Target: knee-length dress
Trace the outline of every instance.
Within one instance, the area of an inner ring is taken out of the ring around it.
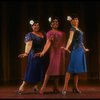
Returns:
[[[83,32],[81,30],[77,30],[73,27],[70,29],[74,31],[74,34],[71,47],[71,51],[69,64],[67,68],[67,72],[74,73],[80,73],[87,72],[86,59],[83,47]]]
[[[46,35],[47,35],[47,37],[51,42],[51,46],[49,50],[50,52],[49,51],[50,57],[49,65],[47,70],[47,74],[53,76],[64,75],[66,71],[65,72],[66,67],[65,62],[65,51],[61,50],[61,46],[65,46],[66,42],[66,36],[64,32],[60,31],[55,31],[52,30],[48,31]]]
[[[31,32],[27,33],[29,34],[26,34],[24,42],[25,41],[26,42],[32,40],[32,47],[28,55],[27,62],[27,66],[24,80],[29,83],[34,83],[34,84],[39,82],[43,80],[44,76],[45,72],[44,74],[45,70],[45,64],[44,66],[45,62],[44,64],[45,57],[39,58],[41,57],[34,57],[35,53],[40,52],[41,52],[44,46],[45,42],[45,38],[42,38],[35,35]]]

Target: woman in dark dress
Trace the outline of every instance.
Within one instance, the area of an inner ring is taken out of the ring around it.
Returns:
[[[69,64],[66,70],[66,73],[64,86],[62,92],[63,95],[65,95],[67,91],[69,79],[70,79],[70,74],[73,74],[74,76],[74,81],[75,83],[73,88],[73,92],[81,93],[81,92],[78,88],[78,74],[81,73],[87,72],[86,60],[84,51],[87,52],[85,51],[89,51],[89,49],[86,49],[83,43],[83,33],[78,27],[79,21],[77,16],[76,15],[72,17],[74,18],[69,17],[69,19],[71,23],[71,25],[72,25],[70,29],[70,33],[68,41],[66,47],[63,47],[61,48],[69,52],[70,54],[70,59]],[[70,44],[71,46],[71,50],[69,50]]]
[[[41,52],[44,46],[46,39],[44,33],[43,34],[40,30],[40,25],[38,21],[32,21],[34,20],[30,21],[31,26],[33,31],[28,33],[27,35],[26,33],[25,39],[24,41],[26,45],[25,46],[25,51],[24,53],[19,55],[20,58],[26,57],[26,55],[28,59],[27,60],[27,66],[26,70],[25,77],[20,87],[19,88],[19,93],[22,93],[24,90],[24,88],[27,83],[31,83],[35,85],[34,87],[34,91],[36,90],[37,92],[38,88],[37,86],[40,81],[42,81],[45,73],[45,64],[44,66],[45,62],[45,57],[40,58],[40,57],[35,56],[35,55],[37,52]]]

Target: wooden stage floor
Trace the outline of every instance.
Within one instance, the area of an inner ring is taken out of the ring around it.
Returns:
[[[45,91],[46,91],[46,94],[40,95],[42,94],[34,94],[32,90],[32,87],[28,87],[26,88],[24,93],[20,95],[20,94],[17,93],[17,92],[19,85],[20,84],[16,85],[18,84],[14,85],[1,85],[0,88],[0,99],[100,99],[100,85],[98,84],[88,84],[80,85],[79,87],[82,92],[81,94],[73,93],[72,94],[71,86],[69,86],[68,91],[66,95],[67,96],[63,96],[61,93],[57,93],[57,94],[52,93],[52,88],[49,86],[47,87]],[[62,90],[62,86],[60,86],[59,88],[60,92]]]

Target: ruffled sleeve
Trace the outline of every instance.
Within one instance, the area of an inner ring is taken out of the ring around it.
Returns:
[[[50,30],[49,33],[48,31],[46,35],[47,39],[49,39],[50,41],[54,41],[55,36],[54,33],[53,34]]]
[[[31,40],[32,40],[32,38],[31,33],[29,33],[25,35],[24,43],[25,41],[25,43]]]

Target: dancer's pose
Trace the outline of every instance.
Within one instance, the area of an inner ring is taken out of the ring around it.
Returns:
[[[72,91],[73,89],[73,92],[81,93],[81,92],[78,87],[78,74],[81,73],[87,72],[86,60],[85,56],[85,52],[90,50],[88,49],[86,49],[83,43],[83,32],[79,29],[78,24],[79,24],[79,20],[77,16],[74,16],[73,18],[69,16],[68,19],[70,22],[72,26],[71,25],[69,37],[66,47],[60,47],[63,49],[69,52],[70,53],[70,57],[69,64],[67,67],[66,71],[65,80],[64,86],[62,92],[62,93],[64,96],[67,92],[68,88],[68,84],[70,77],[71,74],[75,75],[74,76],[74,85]],[[69,50],[70,44],[71,46],[71,50]]]
[[[60,49],[62,47],[60,46],[65,46],[66,42],[66,37],[65,33],[61,31],[58,29],[59,25],[59,21],[58,18],[55,17],[51,19],[51,21],[50,25],[52,29],[47,32],[46,37],[47,35],[47,40],[43,50],[40,54],[40,58],[41,57],[49,50],[50,50],[50,59],[48,68],[46,73],[45,76],[43,84],[40,90],[40,94],[43,94],[44,92],[44,90],[46,86],[48,80],[50,76],[55,76],[54,82],[56,82],[52,84],[53,86],[53,92],[59,92],[58,85],[58,80],[57,76],[64,75],[65,73],[65,51],[64,51]]]
[[[32,32],[28,32],[30,33],[26,34],[25,39],[25,45],[26,43],[25,48],[25,52],[19,55],[19,57],[23,58],[23,57],[27,56],[28,60],[27,58],[27,65],[25,77],[20,87],[19,88],[19,93],[22,93],[24,90],[26,84],[29,83],[34,84],[34,92],[36,91],[37,93],[38,87],[38,83],[42,81],[45,73],[45,66],[47,65],[44,65],[45,59],[45,57],[41,57],[41,58],[34,55],[38,52],[41,52],[43,49],[44,45],[46,41],[46,36],[45,38],[44,32],[43,34],[40,30],[40,25],[38,21],[32,21],[34,20],[30,21],[30,23],[32,28]]]

